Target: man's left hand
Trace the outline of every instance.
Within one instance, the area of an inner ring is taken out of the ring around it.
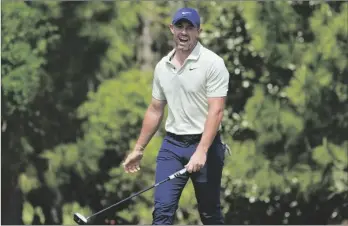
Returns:
[[[189,173],[198,172],[204,166],[206,162],[207,156],[206,152],[202,150],[199,149],[201,148],[197,148],[197,149],[193,155],[191,156],[190,160],[186,166],[185,167]]]

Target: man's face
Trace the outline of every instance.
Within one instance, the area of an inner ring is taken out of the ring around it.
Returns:
[[[174,40],[176,44],[177,49],[179,50],[186,51],[190,51],[194,48],[199,36],[201,29],[193,26],[190,22],[183,20],[179,21],[174,25],[170,25],[170,29],[173,35]]]

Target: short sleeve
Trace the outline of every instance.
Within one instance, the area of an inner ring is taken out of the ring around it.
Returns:
[[[210,70],[208,71],[207,80],[207,87],[206,85],[207,91],[207,96],[210,97],[220,97],[227,96],[229,82],[229,78],[230,76],[228,71],[222,58],[217,59],[212,65]]]
[[[158,65],[156,65],[154,72],[153,84],[152,93],[153,98],[154,98],[158,100],[166,100],[166,98],[163,91],[162,86],[160,84],[158,73]]]

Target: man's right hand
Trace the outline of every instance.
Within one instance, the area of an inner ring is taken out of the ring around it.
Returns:
[[[152,137],[158,129],[161,123],[164,113],[164,109],[167,101],[162,100],[158,100],[153,97],[151,102],[145,114],[144,119],[142,124],[142,128],[137,142],[136,143],[135,147],[132,152],[128,155],[123,164],[124,170],[125,168],[126,173],[134,173],[140,170],[140,162],[143,156],[143,151],[146,146],[150,141]]]
[[[143,156],[143,150],[135,149],[128,155],[123,164],[124,170],[125,168],[126,173],[134,173],[140,170],[140,162]]]

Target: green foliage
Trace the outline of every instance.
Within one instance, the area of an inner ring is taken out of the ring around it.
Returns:
[[[82,105],[79,109],[79,117],[84,118],[88,118],[87,122],[84,126],[84,130],[93,132],[97,135],[103,137],[103,140],[107,140],[112,139],[116,140],[122,136],[122,134],[131,132],[130,130],[126,131],[122,131],[122,126],[126,124],[132,126],[137,125],[142,118],[144,113],[144,108],[147,108],[151,95],[151,76],[147,73],[135,70],[131,70],[121,74],[117,79],[103,83],[99,88],[97,93],[90,93],[89,97],[89,101]],[[111,135],[108,131],[114,131]],[[87,131],[87,136],[89,135]]]
[[[114,77],[119,71],[127,68],[129,60],[133,57],[133,50],[135,46],[136,32],[135,34],[138,25],[137,14],[140,9],[139,4],[132,2],[119,2],[115,3],[107,2],[87,2],[76,9],[76,14],[80,19],[84,21],[83,25],[79,33],[80,37],[85,37],[93,41],[100,40],[105,40],[107,47],[107,49],[101,60],[100,69],[97,77],[100,79]],[[96,20],[96,18],[109,18],[106,20]]]
[[[269,72],[259,81],[270,81],[266,84],[261,86],[255,86],[252,97],[248,99],[245,109],[246,117],[250,129],[257,133],[257,150],[264,152],[267,157],[274,160],[273,167],[284,176],[288,175],[299,175],[301,190],[310,193],[309,186],[321,184],[326,165],[321,168],[314,170],[311,161],[311,149],[318,145],[313,139],[327,138],[324,131],[331,127],[333,122],[332,117],[341,112],[336,106],[335,110],[330,109],[333,103],[344,106],[345,103],[333,98],[335,94],[334,83],[339,82],[342,71],[346,66],[339,60],[345,57],[341,49],[330,48],[330,45],[337,46],[338,39],[335,35],[339,29],[338,23],[326,23],[324,14],[329,14],[331,20],[335,22],[335,17],[342,18],[341,14],[333,12],[327,4],[320,4],[317,9],[310,18],[302,18],[295,12],[296,8],[286,3],[274,2],[262,4],[259,8],[255,2],[243,12],[253,38],[250,43],[256,50],[261,49],[264,56],[265,65]],[[279,85],[265,76],[273,73],[273,67],[282,67],[287,68],[291,63],[294,72],[288,84]],[[306,19],[311,25],[311,30],[305,32],[312,32],[315,41],[300,39],[293,35],[304,23]],[[263,14],[263,12],[271,9],[277,12],[282,12],[279,17],[269,13]],[[284,46],[284,39],[287,39],[288,47],[295,46],[293,52],[289,52]],[[323,35],[323,27],[330,30],[330,39],[322,38],[329,36]],[[321,135],[313,135],[312,130],[322,130]],[[327,52],[321,46],[326,46],[331,51]],[[300,55],[295,52],[300,49],[304,54]],[[263,44],[259,43],[259,39],[268,41]],[[332,160],[328,160],[327,164],[335,164]],[[343,3],[342,14],[347,6]],[[276,28],[276,33],[272,34],[274,30],[269,27]],[[272,15],[272,19],[264,15]],[[296,19],[301,22],[297,26]],[[282,58],[288,60],[281,63]],[[335,124],[334,127],[345,126]],[[277,56],[276,62],[272,56]],[[296,56],[296,61],[290,58]],[[344,153],[344,148],[338,152]],[[338,71],[337,77],[333,74]],[[342,161],[347,165],[348,161]],[[292,161],[295,157],[296,163]],[[340,168],[342,174],[344,169]],[[249,20],[254,21],[248,24]],[[289,34],[284,37],[284,33]],[[274,91],[274,87],[279,87]],[[300,47],[298,50],[296,45]]]
[[[312,157],[314,149],[321,145],[318,141],[324,138],[341,145],[345,139],[340,133],[346,128],[346,123],[337,124],[335,119],[339,114],[341,119],[345,117],[346,102],[341,92],[337,92],[337,86],[341,87],[342,75],[347,69],[344,48],[330,48],[330,45],[339,46],[346,35],[330,27],[330,38],[324,38],[321,27],[342,26],[333,22],[338,18],[343,19],[347,5],[342,3],[340,11],[336,12],[327,4],[293,4],[285,2],[276,2],[258,3],[249,2],[241,4],[225,3],[214,8],[218,15],[213,19],[215,27],[222,29],[204,33],[205,43],[223,56],[226,60],[232,76],[230,83],[230,92],[225,120],[225,136],[233,135],[232,139],[227,139],[234,153],[225,170],[224,197],[227,215],[233,215],[228,211],[229,202],[244,198],[257,206],[264,201],[267,206],[277,194],[302,196],[309,202],[311,195],[317,192],[332,192],[331,195],[347,191],[347,184],[341,179],[330,180],[336,175],[345,175],[348,163],[346,159],[340,163],[329,158],[324,165],[319,166],[315,161],[326,157],[317,155]],[[243,221],[241,215],[235,215],[239,220],[232,221],[236,224],[258,222],[247,220]],[[317,17],[323,20],[314,26],[308,27]],[[328,23],[320,13],[328,14],[332,23]],[[347,148],[337,149],[342,156],[346,156]],[[322,46],[327,46],[331,51],[324,52]],[[309,16],[304,16],[305,12],[314,12]],[[289,222],[287,216],[280,223]],[[227,17],[232,23],[225,23]],[[253,146],[248,145],[253,139]],[[238,147],[235,142],[242,142]]]
[[[4,197],[8,197],[9,202],[11,203],[11,197],[16,186],[19,186],[23,193],[27,194],[32,190],[41,186],[35,166],[35,158],[32,158],[35,154],[37,146],[33,144],[31,138],[37,134],[43,133],[32,121],[32,116],[37,117],[39,113],[38,109],[33,108],[33,104],[37,98],[45,88],[49,80],[49,76],[46,73],[45,68],[48,62],[46,57],[51,48],[58,41],[57,27],[49,21],[49,16],[43,11],[35,7],[30,7],[27,3],[21,2],[7,2],[2,5],[2,21],[1,30],[2,44],[1,48],[2,52],[1,58],[2,62],[2,96],[3,100],[2,123],[2,131],[3,135],[2,144],[3,156],[2,154],[3,180],[5,186],[3,187]],[[3,216],[8,216],[4,224],[15,224],[21,223],[22,219],[9,219],[14,216],[11,212],[18,212],[17,215],[22,215],[20,207],[14,211],[9,204],[5,201],[4,205],[10,206],[2,211]],[[30,218],[32,211],[27,212],[24,208],[23,213],[25,224]],[[48,6],[54,8],[55,4],[51,2]]]
[[[111,205],[112,200],[108,200],[107,197],[123,197],[132,191],[132,186],[128,186],[136,182],[142,187],[145,184],[149,184],[151,180],[141,175],[134,177],[130,177],[123,172],[123,168],[119,166],[120,162],[128,151],[132,142],[136,139],[143,116],[149,102],[151,95],[151,86],[152,78],[148,73],[137,70],[131,70],[120,74],[116,79],[111,79],[100,86],[96,92],[92,92],[88,95],[88,99],[78,110],[79,117],[87,119],[82,126],[84,130],[84,137],[75,144],[68,144],[59,146],[55,149],[44,152],[42,156],[48,159],[50,165],[49,169],[46,173],[46,183],[52,187],[63,186],[65,184],[74,183],[74,179],[69,172],[73,171],[80,178],[88,184],[95,184],[95,187],[89,186],[89,191],[80,191],[82,200],[95,189],[104,191],[100,202],[104,205]],[[148,165],[150,170],[152,170],[152,164],[147,160],[151,155],[151,151],[144,160],[144,169]],[[148,149],[153,150],[150,143]],[[109,178],[104,181],[103,177]],[[105,166],[102,162],[106,162]]]
[[[279,100],[275,100],[271,98],[267,98],[261,87],[255,87],[254,96],[250,97],[245,108],[246,112],[246,118],[250,123],[250,128],[259,133],[258,140],[261,144],[275,143],[281,141],[285,137],[290,140],[298,135],[302,132],[304,126],[301,118],[287,106]],[[259,120],[260,117],[264,120]]]
[[[30,103],[40,91],[40,86],[45,76],[42,68],[46,63],[45,55],[49,47],[58,37],[55,33],[57,27],[49,23],[40,23],[41,20],[47,19],[44,14],[37,9],[28,7],[25,3],[21,2],[11,3],[8,2],[2,5],[3,18],[3,22],[1,27],[3,44],[1,49],[2,53],[2,74],[3,94],[6,99],[5,106],[5,115],[9,115],[16,111],[25,111]]]
[[[313,151],[313,158],[320,166],[322,170],[328,170],[328,171],[324,177],[326,183],[328,183],[328,188],[331,192],[336,193],[342,193],[348,191],[348,180],[345,171],[346,166],[347,168],[348,162],[347,150],[348,146],[346,141],[341,147],[336,145],[328,142],[326,136],[323,140],[322,145],[316,147]]]
[[[66,203],[64,204],[62,213],[63,217],[62,224],[65,225],[74,225],[76,224],[72,217],[71,218],[72,213],[76,213],[77,212],[83,215],[84,216],[88,216],[92,214],[93,214],[90,210],[89,208],[84,208],[80,206],[77,202],[74,202],[70,203]]]

